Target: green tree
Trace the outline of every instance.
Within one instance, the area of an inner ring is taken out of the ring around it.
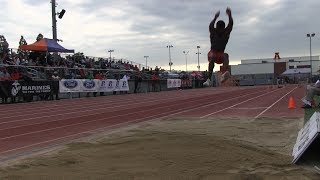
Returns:
[[[44,38],[44,36],[40,33],[39,33],[36,39],[36,41],[38,41]]]
[[[2,35],[0,35],[0,52],[2,53],[10,51],[9,50],[9,45],[4,36]]]
[[[19,42],[19,46],[23,45],[27,45],[27,43],[23,36],[22,35]],[[28,52],[18,49],[17,53],[21,55],[26,55],[27,53]]]

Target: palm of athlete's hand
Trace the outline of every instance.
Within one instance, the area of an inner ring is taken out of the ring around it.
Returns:
[[[220,14],[220,11],[219,11],[215,14],[215,18],[218,18]]]

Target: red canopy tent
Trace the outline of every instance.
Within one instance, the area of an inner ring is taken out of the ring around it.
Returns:
[[[51,39],[44,38],[32,44],[28,45],[23,45],[19,46],[19,49],[22,50],[38,51],[47,52],[57,52],[70,53],[74,53],[74,50],[72,50],[66,49],[56,42],[55,40]]]

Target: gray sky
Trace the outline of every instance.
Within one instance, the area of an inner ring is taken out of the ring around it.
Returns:
[[[169,56],[167,45],[173,45],[172,54],[173,69],[185,70],[185,57],[183,51],[189,51],[188,60],[188,70],[195,70],[197,65],[197,45],[201,45],[200,56],[201,70],[205,70],[207,66],[207,53],[210,47],[208,26],[216,11],[221,10],[219,19],[229,22],[225,10],[227,6],[231,7],[234,20],[234,27],[226,50],[230,56],[231,64],[238,64],[241,59],[248,59],[272,57],[276,51],[280,51],[280,56],[309,56],[309,40],[306,36],[307,33],[317,33],[312,40],[313,55],[320,55],[320,24],[319,18],[320,1],[314,0],[259,0],[231,0],[227,1],[207,0],[93,0],[58,0],[57,12],[63,9],[67,11],[62,19],[58,19],[58,38],[63,40],[62,45],[77,52],[82,52],[90,56],[109,57],[108,50],[114,49],[113,57],[127,59],[138,63],[145,64],[144,56],[149,55],[148,65],[168,68]],[[30,45],[34,42],[38,34],[42,33],[45,37],[52,38],[51,4],[49,0],[0,0],[2,8],[0,12],[0,34],[4,35],[12,48],[17,48],[20,37],[22,34]]]

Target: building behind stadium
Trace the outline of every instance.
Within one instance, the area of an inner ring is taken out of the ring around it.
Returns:
[[[296,83],[299,81],[307,81],[310,76],[311,71],[313,78],[317,78],[319,74],[319,67],[320,65],[319,60],[319,56],[312,56],[312,72],[310,66],[310,56],[296,57],[281,57],[280,59],[279,53],[275,53],[275,56],[271,58],[255,59],[249,59],[241,60],[241,64],[237,65],[231,65],[231,73],[236,80],[238,81],[239,85],[257,85],[274,84],[279,78],[286,79],[287,83]]]

